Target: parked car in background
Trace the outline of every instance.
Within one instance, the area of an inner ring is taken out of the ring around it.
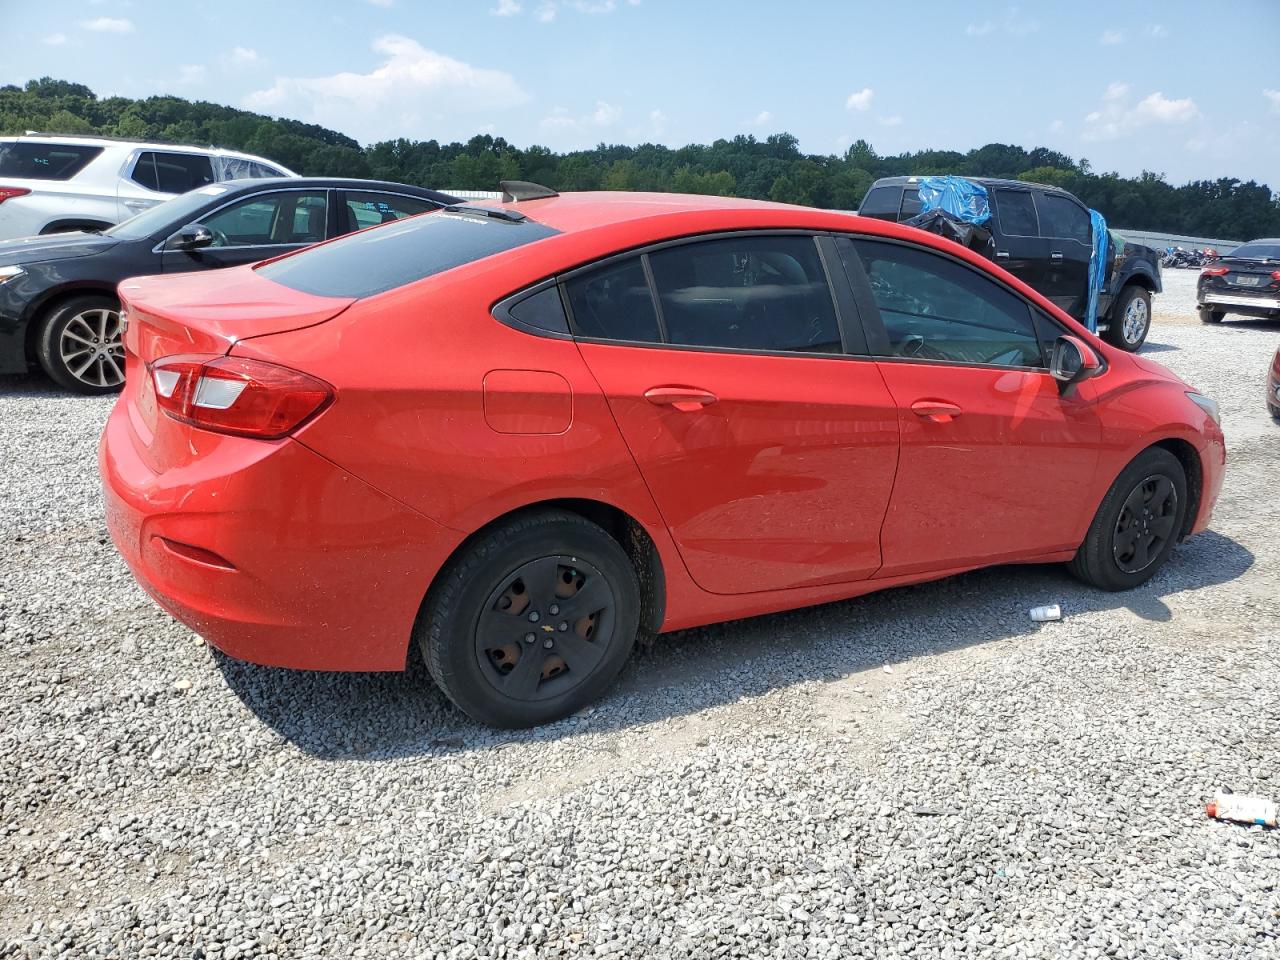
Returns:
[[[1060,188],[1019,181],[977,177],[965,178],[986,188],[992,218],[981,226],[993,233],[995,260],[999,265],[1041,293],[1078,320],[1084,320],[1088,305],[1089,267],[1093,246],[1089,209],[1071,193]],[[1130,352],[1140,349],[1150,329],[1152,295],[1161,291],[1160,255],[1154,248],[1121,240],[1111,252],[1105,281],[1097,301],[1098,332],[1110,343]],[[920,177],[885,177],[872,184],[859,209],[861,215],[899,222],[913,218],[923,210],[917,189]]]
[[[602,693],[622,668],[641,628],[659,632],[824,602],[996,563],[1061,562],[1101,590],[1130,589],[1153,576],[1180,540],[1207,527],[1223,476],[1224,448],[1215,405],[1158,364],[1107,346],[1034,290],[978,255],[929,233],[837,212],[729,198],[631,193],[558,194],[532,184],[506,184],[507,200],[460,206],[216,275],[138,278],[123,282],[128,376],[99,446],[109,528],[136,577],[163,606],[228,655],[260,663],[323,670],[404,670],[412,638],[441,689],[472,717],[499,726],[528,726],[568,715]]]
[[[1200,319],[1206,323],[1220,323],[1227,313],[1262,319],[1280,319],[1280,238],[1266,238],[1247,242],[1202,270],[1197,283],[1197,306]]]
[[[0,138],[0,240],[66,231],[103,230],[177,195],[209,184],[243,178],[272,178],[296,176],[291,170],[263,158],[235,151],[78,136],[30,135]]]
[[[1280,348],[1277,348],[1267,377],[1266,392],[1266,402],[1268,411],[1275,420],[1280,421]]]
[[[437,209],[454,201],[452,196],[423,188],[390,182],[324,178],[278,178],[234,181],[204,186],[150,209],[102,233],[67,233],[0,242],[0,373],[19,373],[37,364],[60,385],[82,393],[104,393],[120,389],[125,375],[117,283],[135,275],[198,271],[252,263],[352,231]]]

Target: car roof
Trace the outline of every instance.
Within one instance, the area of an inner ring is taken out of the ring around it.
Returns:
[[[37,143],[64,143],[78,145],[105,146],[114,146],[124,149],[142,149],[160,151],[189,151],[214,155],[240,157],[256,160],[275,166],[282,166],[278,162],[239,150],[208,146],[202,146],[166,143],[87,135],[68,135],[41,133],[30,133],[21,135],[0,136],[0,141],[11,142],[15,141]]]
[[[1035,182],[1002,178],[962,175],[955,175],[965,180],[980,184],[986,187],[1029,187],[1071,195],[1069,191],[1064,188]],[[905,185],[909,183],[918,183],[925,175],[903,175],[877,179],[871,187]]]
[[[317,177],[275,177],[271,178],[244,178],[218,182],[207,186],[224,188],[228,192],[241,192],[272,185],[277,185],[291,189],[304,189],[308,187],[361,190],[374,190],[405,193],[446,204],[463,202],[454,196],[424,187],[396,182],[353,178]]]

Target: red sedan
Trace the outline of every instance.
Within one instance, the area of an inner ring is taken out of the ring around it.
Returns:
[[[599,695],[619,673],[640,630],[660,632],[834,600],[995,564],[1066,562],[1077,576],[1105,590],[1131,589],[1154,575],[1178,541],[1208,526],[1226,460],[1216,406],[1155,362],[1111,348],[1001,268],[950,242],[894,223],[790,206],[720,198],[609,193],[564,195],[513,184],[502,202],[456,207],[356,233],[252,268],[123,282],[128,383],[105,428],[100,457],[110,531],[139,581],[160,604],[228,655],[263,664],[323,670],[401,670],[416,644],[438,684],[467,714],[496,726],[527,726],[565,716]]]

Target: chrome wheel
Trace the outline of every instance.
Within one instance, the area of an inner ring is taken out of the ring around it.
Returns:
[[[1178,494],[1173,482],[1164,475],[1151,475],[1135,486],[1123,503],[1114,528],[1112,553],[1117,566],[1125,573],[1138,573],[1150,566],[1160,555],[1166,544],[1174,534],[1174,528],[1178,515]]]
[[[78,381],[94,388],[115,388],[124,382],[124,351],[119,311],[105,308],[94,308],[75,314],[64,326],[58,340],[59,357],[67,372]]]
[[[586,679],[605,657],[615,634],[615,597],[613,588],[601,572],[579,558],[552,555],[527,562],[511,573],[491,592],[475,627],[475,651],[484,677],[496,690],[516,700],[535,701],[559,696]]]
[[[1149,317],[1146,299],[1140,296],[1135,296],[1130,300],[1125,309],[1122,320],[1122,334],[1127,342],[1131,344],[1140,342],[1145,335]]]

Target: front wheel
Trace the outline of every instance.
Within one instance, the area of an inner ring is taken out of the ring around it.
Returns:
[[[1143,452],[1122,471],[1104,498],[1083,542],[1069,566],[1072,573],[1082,580],[1104,590],[1116,591],[1134,588],[1149,580],[1167,560],[1181,532],[1188,505],[1186,475],[1180,461],[1168,451],[1161,448],[1152,448]]]
[[[565,511],[542,511],[518,518],[483,534],[443,570],[429,593],[414,631],[429,671],[442,691],[471,718],[500,728],[532,727],[567,716],[598,697],[618,675],[633,649],[639,624],[639,588],[636,573],[622,546],[598,525]]]
[[[95,395],[116,392],[123,386],[125,363],[119,301],[106,294],[86,294],[61,302],[44,318],[37,341],[37,357],[46,374],[62,387],[83,394]]]
[[[1225,316],[1225,312],[1220,310],[1215,310],[1200,306],[1198,309],[1199,318],[1202,323],[1211,324],[1216,324],[1221,323]]]
[[[1113,345],[1129,352],[1137,352],[1145,341],[1149,332],[1151,320],[1151,295],[1145,288],[1137,285],[1130,285],[1123,288],[1111,311],[1111,318],[1106,338]]]

